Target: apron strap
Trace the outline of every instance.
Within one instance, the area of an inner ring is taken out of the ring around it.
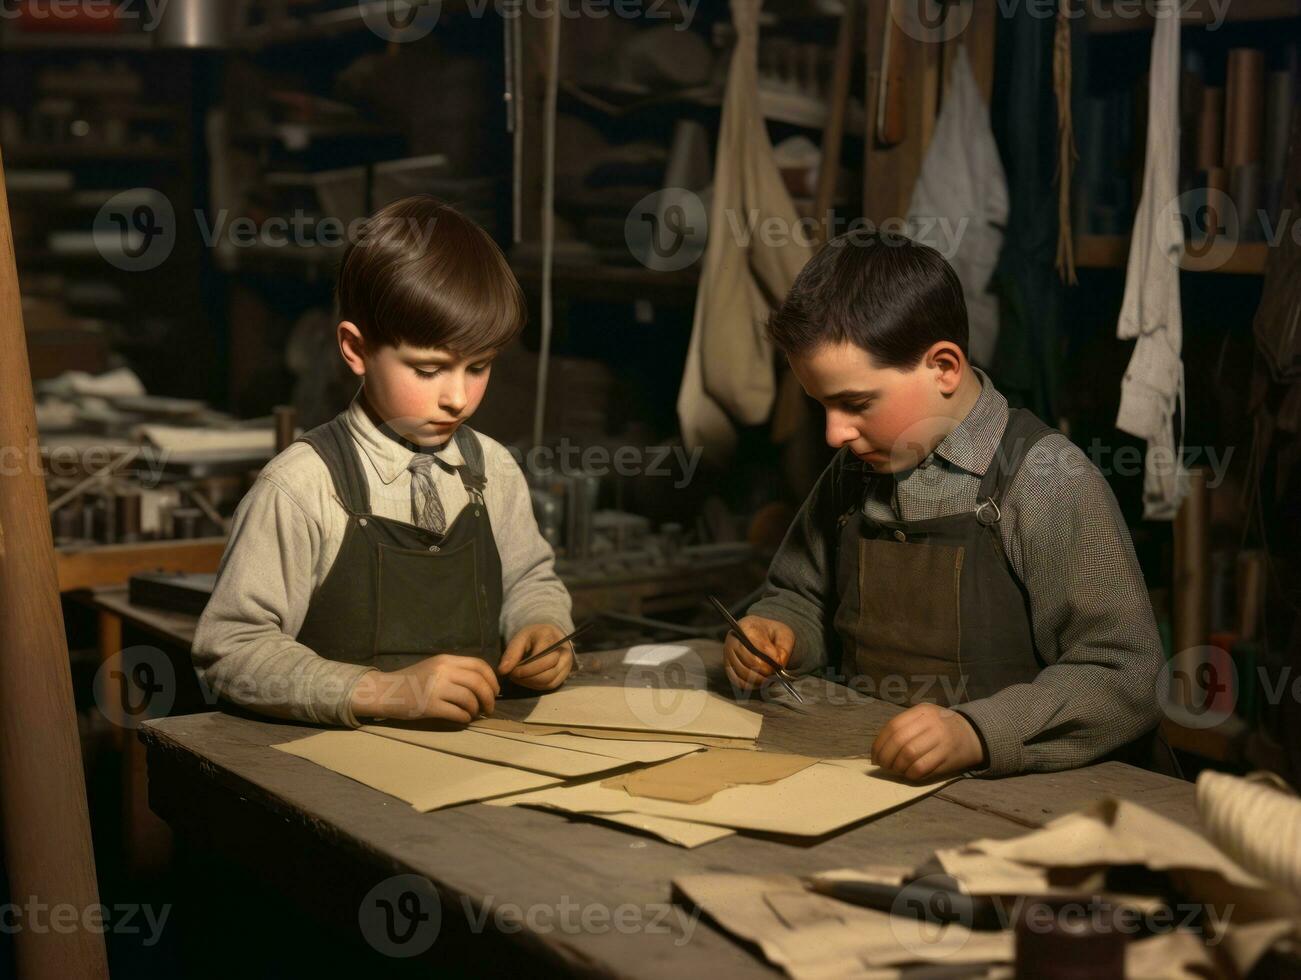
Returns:
[[[456,431],[454,438],[465,462],[463,466],[456,468],[468,495],[472,498],[482,498],[482,494],[487,482],[485,460],[482,446],[476,434],[463,424]]]
[[[344,415],[340,414],[330,421],[304,434],[297,441],[307,442],[321,457],[330,473],[337,494],[343,506],[352,513],[366,514],[370,512],[369,487],[350,433],[344,421]]]
[[[992,501],[996,513],[1029,450],[1045,437],[1057,431],[1044,423],[1030,411],[1019,408],[1010,409],[1007,424],[992,462],[982,479],[978,497],[983,507],[986,501]]]

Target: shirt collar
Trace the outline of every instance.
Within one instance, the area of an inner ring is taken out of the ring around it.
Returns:
[[[407,470],[415,453],[393,435],[376,425],[362,404],[362,393],[360,389],[345,413],[345,421],[353,437],[385,485],[391,484]],[[444,468],[453,470],[466,464],[455,438],[450,438],[445,445],[430,453]]]
[[[935,454],[952,464],[976,476],[983,476],[993,461],[1008,420],[1008,404],[1005,397],[999,393],[985,372],[973,366],[973,370],[981,385],[981,392],[971,411],[936,447]]]

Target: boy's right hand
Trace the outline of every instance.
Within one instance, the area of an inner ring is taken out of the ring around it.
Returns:
[[[500,687],[494,671],[483,659],[442,653],[402,669],[390,672],[372,671],[361,678],[353,689],[351,706],[355,716],[407,720],[433,718],[466,724],[478,717],[492,713]]]
[[[739,620],[739,624],[749,640],[759,649],[784,667],[788,664],[795,644],[795,636],[793,631],[786,623],[757,616],[747,616]],[[727,676],[735,687],[745,690],[757,689],[774,674],[773,668],[749,652],[734,633],[729,632],[725,642],[725,665]]]

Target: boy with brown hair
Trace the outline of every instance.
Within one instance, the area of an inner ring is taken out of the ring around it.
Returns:
[[[804,388],[826,411],[826,441],[839,451],[806,500],[770,567],[765,594],[739,623],[759,650],[802,672],[835,665],[863,692],[908,707],[883,727],[870,750],[875,763],[911,779],[966,771],[992,776],[1079,766],[1128,745],[1135,761],[1168,769],[1169,758],[1152,734],[1160,717],[1155,683],[1164,660],[1154,617],[1129,536],[1107,481],[1075,445],[1026,411],[1014,409],[967,357],[968,325],[962,287],[954,271],[936,250],[901,237],[854,232],[831,241],[808,262],[768,328]],[[739,688],[762,686],[773,670],[728,636],[727,674]]]
[[[238,507],[215,589],[196,630],[192,659],[208,687],[228,700],[270,715],[356,728],[361,717],[438,718],[464,723],[492,711],[502,677],[538,691],[560,687],[573,666],[569,645],[522,665],[519,661],[572,631],[570,596],[554,572],[554,553],[538,531],[524,475],[505,447],[465,425],[482,401],[495,355],[516,339],[527,317],[522,292],[502,253],[483,229],[432,197],[418,196],[394,203],[373,216],[342,258],[337,284],[339,350],[348,367],[363,383],[349,408],[272,459]]]

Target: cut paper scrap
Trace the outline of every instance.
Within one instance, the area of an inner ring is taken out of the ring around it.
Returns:
[[[561,782],[557,778],[464,758],[360,731],[329,731],[272,747],[304,759],[407,802],[422,812],[553,785]]]
[[[758,737],[763,719],[761,715],[703,690],[670,688],[585,686],[559,690],[541,698],[527,718],[525,723],[567,727],[638,731],[753,739]]]
[[[849,825],[915,801],[934,792],[953,780],[914,785],[880,774],[879,768],[862,759],[818,763],[770,785],[743,785],[722,789],[704,803],[690,804],[629,796],[624,790],[604,788],[598,781],[551,787],[501,798],[501,805],[543,805],[573,812],[600,813],[633,812],[753,831],[804,837],[822,836]]]
[[[609,823],[641,831],[681,847],[690,849],[735,835],[735,831],[726,828],[630,812],[602,813],[578,813],[547,806],[538,806],[533,808],[590,819],[598,822]],[[485,804],[491,806],[515,805],[496,800],[485,800]]]
[[[623,758],[618,751],[592,752],[568,746],[500,737],[496,733],[471,730],[438,730],[416,725],[367,725],[360,728],[364,732],[463,757],[568,778],[594,775],[623,767],[629,763],[643,760]],[[652,757],[645,761],[657,762],[693,751],[693,747],[674,743],[641,743],[653,749],[642,754]],[[605,743],[589,741],[594,748]]]
[[[710,749],[703,752],[644,769],[607,778],[600,784],[606,788],[623,790],[632,796],[690,804],[705,802],[724,789],[741,785],[767,785],[788,777],[817,763],[818,759],[806,756],[778,753],[723,749]]]
[[[622,661],[623,665],[630,666],[653,667],[666,665],[692,653],[692,648],[684,644],[645,644],[632,646],[626,652]]]
[[[565,735],[577,738],[628,741],[671,742],[699,746],[709,746],[723,748],[755,749],[754,740],[749,738],[731,738],[684,734],[673,732],[654,732],[527,724],[504,719],[487,718],[471,722],[470,728],[491,731],[496,734],[529,738],[552,737]]]

